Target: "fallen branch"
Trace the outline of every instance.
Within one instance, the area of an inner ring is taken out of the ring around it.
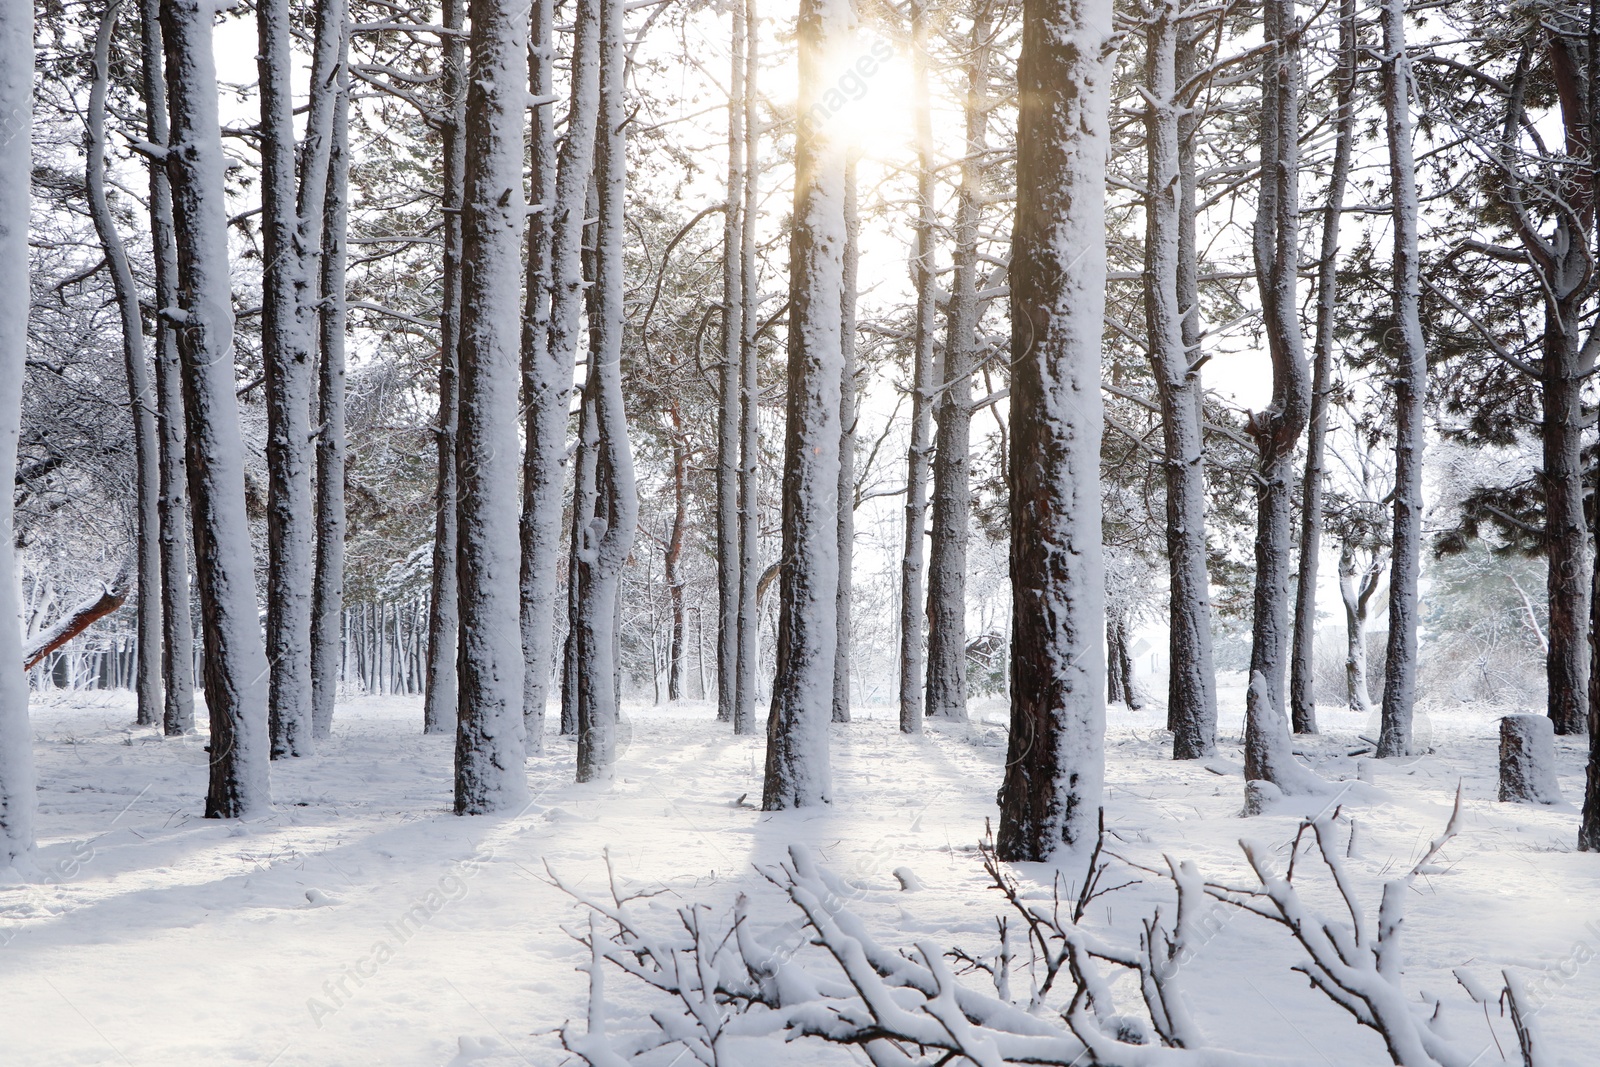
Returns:
[[[112,582],[103,584],[101,592],[84,601],[50,626],[24,643],[22,651],[23,671],[30,670],[51,653],[124,604],[127,596],[123,575],[119,574]]]

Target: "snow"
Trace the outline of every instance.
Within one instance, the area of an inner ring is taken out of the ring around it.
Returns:
[[[664,888],[645,913],[666,928],[679,908],[698,901],[722,927],[741,892],[764,943],[794,942],[793,910],[751,865],[774,866],[798,842],[850,889],[847,905],[877,942],[893,952],[925,943],[990,954],[1005,901],[988,889],[975,847],[994,808],[1006,742],[1002,704],[975,700],[973,724],[930,722],[923,738],[901,737],[891,707],[857,707],[855,723],[831,726],[833,804],[764,815],[738,798],[759,796],[764,740],[731,735],[710,704],[628,709],[614,782],[574,785],[572,742],[554,735],[528,767],[532,801],[515,815],[462,818],[450,815],[452,738],[422,736],[420,699],[372,698],[343,702],[319,755],[275,767],[273,812],[245,823],[202,820],[206,736],[169,739],[132,726],[132,694],[42,697],[32,708],[40,782],[38,882],[0,885],[0,1043],[7,1066],[62,1063],[383,1064],[387,1067],[568,1062],[552,1029],[567,1021],[584,1029],[587,952],[559,930],[585,931],[583,912],[545,881],[545,863],[585,894],[605,892],[604,848],[624,889]],[[1493,1002],[1507,970],[1520,980],[1552,1067],[1588,1064],[1587,1017],[1600,988],[1600,923],[1593,922],[1600,867],[1574,850],[1575,807],[1496,803],[1498,718],[1490,710],[1466,706],[1430,710],[1435,752],[1404,760],[1369,761],[1375,792],[1337,798],[1361,825],[1361,846],[1341,864],[1372,921],[1384,881],[1410,868],[1445,827],[1458,780],[1464,795],[1461,831],[1407,893],[1403,987],[1412,1006],[1437,997],[1448,1034],[1482,1065],[1504,1063],[1467,985]],[[1182,878],[1253,884],[1237,840],[1260,841],[1281,873],[1298,818],[1324,810],[1333,797],[1288,798],[1266,815],[1240,820],[1243,676],[1223,676],[1218,761],[1170,762],[1163,708],[1108,709],[1106,796],[1110,852],[1153,867],[1192,862]],[[1281,928],[1217,904],[1193,917],[1192,952],[1180,964],[1194,1024],[1212,1043],[1244,1052],[1350,1067],[1388,1063],[1382,1044],[1288,969],[1302,958]],[[1324,779],[1354,779],[1366,716],[1326,707],[1323,737],[1294,741]],[[1171,883],[1154,879],[1093,901],[1088,927],[1124,942],[1159,903],[1171,923]],[[637,1030],[648,1003],[635,984],[613,970],[604,975],[613,1034]],[[762,1065],[852,1063],[849,1053],[805,1042],[747,1058]],[[1317,912],[1338,919],[1342,906],[1306,855],[1294,881]],[[1556,738],[1557,768],[1566,796],[1581,795],[1581,744]],[[1013,865],[1025,891],[1048,895],[1053,866]],[[1496,1035],[1515,1063],[1515,1035],[1490,1003]],[[1123,977],[1112,983],[1121,1007],[1138,1001]],[[1026,991],[1026,970],[1013,968],[1011,982]]]

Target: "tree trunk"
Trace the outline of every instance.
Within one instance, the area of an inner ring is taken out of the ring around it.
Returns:
[[[159,449],[155,419],[157,398],[150,381],[137,286],[107,197],[105,108],[109,79],[109,51],[120,4],[111,4],[102,17],[96,39],[93,63],[94,75],[89,99],[86,181],[90,213],[111,274],[121,321],[125,372],[133,434],[136,497],[134,514],[136,531],[136,656],[135,681],[138,725],[155,726],[161,721],[161,655],[162,649],[160,572]]]
[[[859,263],[859,217],[856,155],[852,152],[846,163],[845,188],[845,237],[841,295],[841,345],[843,358],[841,380],[840,421],[840,461],[838,487],[838,588],[836,596],[836,643],[832,713],[832,722],[851,722],[850,695],[853,584],[856,428],[858,417],[856,336],[857,324],[856,312]]]
[[[1549,715],[1559,735],[1582,734],[1586,724],[1587,661],[1584,622],[1587,616],[1587,524],[1584,516],[1581,449],[1584,420],[1581,395],[1587,369],[1576,334],[1578,321],[1585,312],[1575,305],[1562,317],[1563,328],[1552,329],[1547,321],[1544,353],[1545,375],[1540,384],[1544,411],[1540,427],[1543,461],[1540,474],[1544,485],[1548,615],[1547,693]]]
[[[723,243],[722,345],[720,374],[716,500],[716,538],[719,624],[717,637],[718,721],[733,722],[738,690],[740,579],[742,569],[739,506],[741,380],[745,298],[743,292],[743,189],[745,182],[745,79],[747,23],[743,0],[734,0],[732,5],[730,75],[728,95],[728,158]]]
[[[458,720],[459,593],[457,567],[458,546],[456,453],[459,433],[459,353],[462,309],[461,296],[462,194],[466,163],[466,74],[465,43],[462,34],[465,0],[443,0],[444,26],[454,31],[443,38],[442,93],[449,117],[441,125],[443,244],[440,325],[439,415],[436,432],[438,457],[429,624],[429,645],[424,710],[424,734],[455,734]]]
[[[797,110],[795,202],[790,247],[788,389],[782,498],[783,511],[776,671],[770,710],[762,808],[769,811],[821,805],[831,801],[827,727],[830,720],[837,636],[839,420],[843,354],[841,343],[846,160],[844,146],[828,135],[826,92],[830,92],[829,55],[848,38],[853,14],[849,6],[825,0],[800,0],[797,27],[799,90]]]
[[[760,384],[756,313],[759,284],[755,225],[759,210],[759,162],[760,128],[757,112],[760,29],[755,0],[735,0],[745,5],[745,164],[741,212],[741,294],[743,299],[740,378],[739,575],[738,649],[734,712],[734,734],[755,733],[760,619],[759,571],[760,537]]]
[[[553,103],[534,106],[531,125],[533,198],[543,209],[528,216],[527,290],[522,342],[527,447],[524,460],[521,579],[522,640],[525,663],[523,712],[530,755],[542,752],[545,716],[554,661],[554,619],[563,530],[563,486],[566,468],[566,441],[571,403],[577,318],[582,306],[583,271],[581,257],[585,201],[592,171],[597,52],[590,25],[585,22],[574,44],[569,132],[558,157]],[[551,97],[558,50],[553,0],[538,0],[533,7],[534,58],[530,86],[537,100]]]
[[[1382,13],[1384,48],[1383,80],[1394,234],[1392,293],[1396,331],[1396,462],[1387,649],[1378,757],[1410,755],[1417,666],[1418,591],[1424,501],[1422,491],[1426,399],[1428,384],[1425,345],[1421,325],[1418,238],[1419,207],[1411,145],[1411,66],[1406,53],[1404,0],[1385,0]],[[1585,535],[1580,503],[1577,516],[1578,546],[1577,572],[1581,574]],[[1581,490],[1581,478],[1574,469],[1572,483]],[[1581,638],[1568,641],[1576,649]],[[1552,600],[1552,638],[1555,619]]]
[[[1381,558],[1375,558],[1360,578],[1359,588],[1356,583],[1354,557],[1349,545],[1341,550],[1339,569],[1340,590],[1346,617],[1347,648],[1345,666],[1348,709],[1367,715],[1372,709],[1367,673],[1367,625],[1370,599],[1376,590],[1381,569]]]
[[[460,408],[457,455],[459,566],[459,700],[456,749],[455,804],[456,814],[481,814],[509,809],[526,795],[522,681],[524,673],[520,626],[518,515],[512,505],[518,496],[518,442],[521,237],[527,217],[522,184],[523,118],[528,99],[528,10],[513,0],[472,0],[462,220],[461,318],[459,344]]]
[[[1284,717],[1291,542],[1292,470],[1295,445],[1308,420],[1310,383],[1299,326],[1296,292],[1299,224],[1298,181],[1298,143],[1299,45],[1292,0],[1268,0],[1264,6],[1266,53],[1263,68],[1261,185],[1254,237],[1254,255],[1272,364],[1273,396],[1269,409],[1250,415],[1249,428],[1258,448],[1256,562],[1250,671],[1253,682],[1247,694],[1246,781],[1264,778],[1282,787],[1278,780],[1277,721]]]
[[[1176,0],[1164,0],[1147,23],[1146,78],[1150,99],[1146,114],[1149,200],[1145,252],[1145,308],[1150,357],[1162,413],[1170,596],[1168,711],[1175,759],[1198,759],[1214,752],[1216,715],[1205,519],[1206,505],[1199,340],[1192,349],[1184,321],[1194,308],[1185,304],[1181,275],[1187,252],[1182,235],[1185,190],[1180,159],[1182,105],[1178,97],[1179,51],[1184,36]]]
[[[585,517],[594,514],[598,497],[597,433],[593,405],[593,383],[586,377],[580,413],[575,468],[572,527],[570,533],[568,604],[568,633],[564,650],[561,728],[562,735],[576,737],[578,731],[579,681],[580,677],[578,641],[579,587],[578,567]]]
[[[978,246],[985,194],[992,19],[987,1],[974,13],[966,69],[965,144],[955,226],[954,273],[946,326],[946,338],[935,411],[937,430],[933,469],[932,529],[928,584],[928,644],[926,710],[928,716],[961,721],[967,720],[966,615],[965,585],[970,514],[970,458],[971,382],[978,345],[979,304]]]
[[[210,725],[210,775],[205,814],[210,819],[257,815],[268,807],[267,660],[258,625],[253,556],[245,504],[245,479],[232,350],[233,313],[227,244],[226,159],[222,148],[212,41],[213,7],[198,0],[166,0],[161,9],[171,127],[167,160],[173,196],[180,299],[174,318],[183,370],[190,489],[204,647],[204,689]]]
[[[905,520],[899,607],[900,649],[899,703],[901,732],[920,733],[925,712],[922,687],[925,671],[923,622],[925,615],[923,577],[927,516],[927,489],[932,442],[932,413],[936,388],[935,347],[937,306],[935,184],[929,74],[929,25],[928,0],[912,0],[910,7],[914,77],[913,93],[918,163],[913,279],[916,297],[912,345],[911,416],[904,512]]]
[[[194,640],[191,615],[188,560],[189,549],[182,375],[175,331],[166,316],[154,316],[157,419],[160,449],[160,516],[164,702],[163,727],[167,737],[194,732]],[[172,196],[165,164],[152,160],[150,168],[150,219],[155,277],[156,308],[178,307],[178,267],[173,235]],[[159,0],[141,0],[142,85],[150,143],[162,146],[168,145],[168,121]]]
[[[590,6],[598,7],[600,66],[595,178],[599,199],[595,281],[590,347],[601,493],[595,512],[583,528],[578,557],[578,724],[577,779],[581,782],[611,777],[615,760],[620,701],[619,582],[635,536],[638,508],[633,465],[623,405],[622,370],[624,319],[624,269],[626,176],[624,0],[579,0],[578,17],[580,24]]]
[[[684,578],[682,572],[682,556],[688,521],[689,448],[678,403],[674,400],[670,405],[669,413],[673,429],[673,468],[674,516],[664,559],[664,576],[668,590],[670,609],[670,622],[667,699],[675,703],[683,699],[683,672],[686,660],[686,616]]]
[[[1339,65],[1335,78],[1337,111],[1334,154],[1324,212],[1317,285],[1317,315],[1305,469],[1301,490],[1301,524],[1299,534],[1299,563],[1294,612],[1289,705],[1294,733],[1317,734],[1314,671],[1318,569],[1323,529],[1324,459],[1328,404],[1333,385],[1334,326],[1337,303],[1339,230],[1354,141],[1355,110],[1353,100],[1357,70],[1356,12],[1354,0],[1341,0],[1340,14]]]
[[[345,69],[346,51],[342,46],[338,62],[339,90],[332,117],[321,273],[319,407],[315,575],[312,628],[313,732],[315,739],[329,738],[338,691],[340,656],[340,626],[344,605],[344,543],[346,528],[345,479],[346,458],[345,337],[347,321],[346,274],[346,236],[348,216],[349,134],[349,78]],[[342,12],[319,12],[319,17],[343,17]]]
[[[1108,704],[1124,703],[1126,698],[1123,680],[1123,673],[1120,668],[1119,633],[1114,615],[1108,610],[1106,624],[1106,642],[1107,656],[1106,689]]]
[[[1022,48],[1018,71],[1017,205],[1009,270],[1013,359],[1010,438],[1012,627],[1010,731],[996,851],[1006,861],[1043,860],[1059,849],[1085,849],[1096,839],[1104,776],[1104,589],[1099,471],[1103,417],[1100,390],[1100,357],[1106,273],[1104,197],[1111,61],[1116,49],[1111,0],[1024,0]]]
[[[320,296],[322,236],[332,115],[345,20],[345,6],[337,0],[319,2],[305,138],[297,160],[290,41],[294,31],[287,0],[260,0],[257,5],[263,256],[262,307],[262,349],[267,411],[268,528],[267,649],[271,666],[269,705],[272,759],[310,755],[313,747],[313,671],[311,659],[315,520],[311,414],[315,361],[314,317]]]

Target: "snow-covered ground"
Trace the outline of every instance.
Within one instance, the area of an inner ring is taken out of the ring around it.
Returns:
[[[974,848],[991,817],[1005,748],[1004,708],[985,703],[972,726],[932,726],[925,738],[900,737],[886,708],[832,729],[835,798],[831,809],[766,816],[749,805],[759,796],[763,741],[732,737],[705,706],[631,707],[615,783],[573,785],[571,744],[552,736],[548,755],[529,763],[534,802],[516,817],[462,819],[449,814],[451,739],[422,737],[417,700],[357,699],[340,706],[333,739],[315,759],[273,765],[274,814],[245,824],[204,821],[205,738],[168,741],[132,726],[128,699],[58,693],[34,707],[41,808],[38,881],[0,886],[0,1064],[317,1065],[559,1064],[566,1060],[551,1028],[583,1016],[579,949],[563,932],[581,913],[546,880],[545,863],[585,891],[604,891],[603,848],[626,886],[663,888],[662,909],[702,900],[724,914],[737,891],[753,895],[758,920],[776,927],[792,914],[753,867],[775,863],[794,840],[862,890],[852,905],[885,945],[924,939],[990,952],[1002,899],[988,887]],[[1378,793],[1348,805],[1360,828],[1351,868],[1374,915],[1380,879],[1404,872],[1445,823],[1458,780],[1464,793],[1464,829],[1412,896],[1405,938],[1407,994],[1436,996],[1462,1046],[1484,1049],[1476,1065],[1518,1061],[1510,1024],[1470,1001],[1451,973],[1461,967],[1498,989],[1502,967],[1522,973],[1554,1066],[1595,1064],[1590,1024],[1600,986],[1600,857],[1573,851],[1582,762],[1579,744],[1557,740],[1564,805],[1544,809],[1495,802],[1496,722],[1489,711],[1467,708],[1428,715],[1418,729],[1436,751],[1406,764],[1368,763]],[[1115,709],[1106,743],[1110,846],[1133,860],[1194,859],[1208,878],[1250,885],[1236,842],[1242,835],[1286,847],[1298,819],[1288,812],[1242,820],[1239,773],[1167,760],[1160,712]],[[1200,1025],[1215,1045],[1338,1066],[1388,1063],[1381,1043],[1289,970],[1299,957],[1280,928],[1229,909],[1184,975]],[[1305,750],[1325,776],[1355,778],[1362,717],[1322,708],[1327,733]],[[1095,901],[1089,920],[1130,933],[1171,888],[1153,880]],[[864,1062],[857,1054],[808,1044],[757,1060],[765,1064]],[[1243,687],[1224,691],[1223,756],[1237,762]],[[608,989],[619,1023],[640,1010],[640,992],[613,976]],[[902,893],[893,869],[912,869],[925,888]],[[1049,884],[1048,869],[1023,866],[1024,883]],[[1332,913],[1335,900],[1307,888],[1309,898]]]

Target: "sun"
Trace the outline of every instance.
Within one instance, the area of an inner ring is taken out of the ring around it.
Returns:
[[[866,29],[831,50],[814,104],[796,120],[854,155],[889,162],[903,161],[914,151],[915,141],[911,64],[889,39]],[[797,71],[793,62],[782,67],[783,88],[792,101],[798,98]]]

